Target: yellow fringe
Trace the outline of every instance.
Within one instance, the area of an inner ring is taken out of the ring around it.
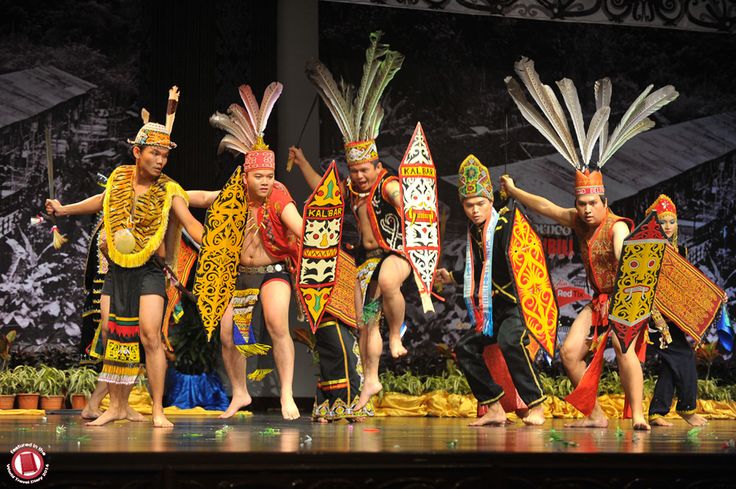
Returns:
[[[62,247],[62,245],[68,242],[68,239],[58,231],[54,225],[53,234],[53,247],[58,250]]]
[[[257,369],[250,374],[248,375],[248,379],[255,381],[262,381],[268,374],[272,372],[273,369]]]
[[[258,355],[265,355],[271,350],[271,346],[265,344],[255,343],[257,344],[245,345],[236,345],[237,350],[244,356],[247,358],[251,356]]]
[[[111,196],[116,185],[125,184],[131,181],[135,165],[124,165],[115,169],[108,180],[103,203],[105,232],[109,240],[108,253],[111,260],[118,265],[125,268],[135,268],[144,265],[159,248],[165,237],[169,221],[169,216],[173,199],[176,196],[183,197],[188,206],[189,199],[185,191],[174,181],[164,175],[158,178],[166,178],[165,189],[165,196],[161,212],[161,224],[154,234],[150,236],[144,247],[138,252],[127,254],[120,253],[112,241],[114,234],[110,221],[111,205]],[[122,201],[114,203],[118,206],[123,205]],[[173,255],[176,256],[178,249],[173,250]],[[181,230],[177,229],[177,234]]]

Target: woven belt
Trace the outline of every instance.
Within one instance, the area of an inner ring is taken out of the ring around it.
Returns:
[[[251,274],[262,274],[278,272],[286,271],[286,266],[284,262],[280,262],[278,263],[265,265],[263,266],[248,266],[238,265],[238,272],[242,273]]]
[[[387,251],[381,248],[377,248],[377,249],[366,251],[365,254],[366,259],[371,258],[380,258],[384,256],[389,254]]]

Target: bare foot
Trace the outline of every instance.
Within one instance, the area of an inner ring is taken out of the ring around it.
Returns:
[[[401,336],[397,334],[398,335],[389,335],[389,346],[392,358],[399,358],[408,354],[408,352],[403,345],[401,340]]]
[[[82,409],[81,416],[83,419],[92,420],[99,418],[103,414],[99,407],[93,408],[88,404]]]
[[[672,427],[673,425],[672,423],[666,420],[662,417],[656,417],[658,418],[650,419],[650,424],[651,426]]]
[[[87,426],[102,426],[110,422],[126,419],[127,414],[125,408],[118,409],[110,408],[103,413],[93,421],[86,423]]]
[[[596,417],[586,417],[581,420],[578,420],[571,423],[565,424],[565,427],[580,428],[604,428],[608,426],[608,419],[605,417],[600,418]]]
[[[383,389],[381,382],[372,382],[366,381],[364,384],[360,394],[358,403],[356,407],[354,408],[354,412],[361,410],[364,406],[368,404],[373,396],[379,393]]]
[[[708,424],[708,420],[705,418],[695,413],[690,414],[678,413],[686,422],[693,426],[704,426]]]
[[[282,417],[286,420],[295,420],[299,418],[300,414],[293,398],[290,396],[285,398],[281,397]]]
[[[495,402],[488,406],[488,410],[482,417],[471,423],[468,425],[473,427],[480,426],[484,426],[488,425],[495,426],[504,426],[507,422],[507,417],[499,402]]]
[[[171,428],[174,426],[173,423],[168,420],[163,413],[158,413],[153,415],[152,420],[154,428]]]
[[[245,407],[251,404],[252,400],[251,396],[248,393],[243,396],[238,395],[236,396],[234,395],[230,404],[225,412],[217,417],[221,419],[229,418],[236,414],[240,409]]]
[[[126,419],[132,422],[143,422],[147,421],[147,418],[140,413],[134,410],[131,406],[127,406],[126,415]]]
[[[633,417],[632,421],[633,425],[633,429],[636,431],[647,431],[651,430],[651,427],[646,421],[643,417],[641,417],[635,416],[637,417]]]
[[[526,415],[521,418],[524,424],[529,425],[541,425],[545,423],[544,409],[542,403],[532,408],[527,411]]]

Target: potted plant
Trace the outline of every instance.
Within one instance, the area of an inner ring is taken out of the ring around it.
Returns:
[[[17,391],[18,385],[17,381],[12,371],[2,370],[4,371],[0,371],[0,409],[13,409]]]
[[[17,390],[16,397],[19,409],[37,409],[39,400],[39,389],[38,391],[39,378],[38,371],[34,367],[27,365],[18,365],[11,371],[17,383]]]
[[[41,365],[38,371],[38,388],[41,395],[41,409],[48,410],[57,410],[62,408],[64,403],[64,389],[66,382],[66,375],[64,371],[47,365]]]
[[[98,374],[94,369],[87,367],[78,367],[67,370],[67,391],[72,409],[84,409],[87,403],[89,397],[95,388]]]

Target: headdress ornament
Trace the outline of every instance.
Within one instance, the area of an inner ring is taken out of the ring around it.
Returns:
[[[515,71],[541,111],[541,113],[530,103],[518,82],[511,76],[505,78],[507,89],[525,119],[541,133],[553,146],[576,170],[575,195],[600,195],[604,193],[603,181],[600,171],[620,147],[633,137],[654,127],[655,123],[649,116],[677,98],[679,94],[671,84],[650,93],[654,85],[649,85],[629,107],[612,133],[608,135],[608,127],[612,89],[610,79],[606,78],[596,81],[594,87],[596,110],[586,131],[578,93],[572,80],[566,78],[556,82],[570,116],[578,144],[576,149],[567,118],[558,99],[550,86],[543,84],[535,70],[533,61],[524,57],[514,64]],[[591,163],[592,153],[598,142],[598,160]]]
[[[357,94],[354,86],[345,82],[341,79],[338,85],[327,67],[318,60],[307,63],[306,73],[334,118],[343,137],[348,167],[378,161],[378,154],[375,139],[378,135],[384,112],[380,104],[381,98],[388,84],[401,67],[405,56],[389,49],[389,45],[378,43],[383,33],[379,31],[370,34],[370,44],[366,52],[362,78]]]
[[[485,197],[493,201],[493,190],[492,181],[488,169],[472,154],[467,156],[460,166],[458,173],[459,178],[458,183],[458,191],[461,201],[473,197]]]
[[[126,140],[130,144],[140,146],[155,146],[170,149],[176,148],[177,145],[171,141],[170,137],[174,121],[179,98],[179,92],[178,87],[174,86],[169,90],[167,108],[166,121],[165,125],[153,122],[149,122],[150,114],[144,107],[141,111],[141,117],[143,121],[143,125],[139,130],[134,140]]]
[[[210,124],[228,133],[222,139],[218,148],[218,154],[226,149],[238,153],[245,154],[244,171],[247,172],[262,169],[275,170],[275,155],[264,142],[263,138],[269,117],[275,104],[283,90],[283,85],[278,82],[273,82],[265,88],[261,103],[259,104],[249,85],[241,85],[238,90],[244,105],[230,104],[226,114],[217,112],[210,117]]]

